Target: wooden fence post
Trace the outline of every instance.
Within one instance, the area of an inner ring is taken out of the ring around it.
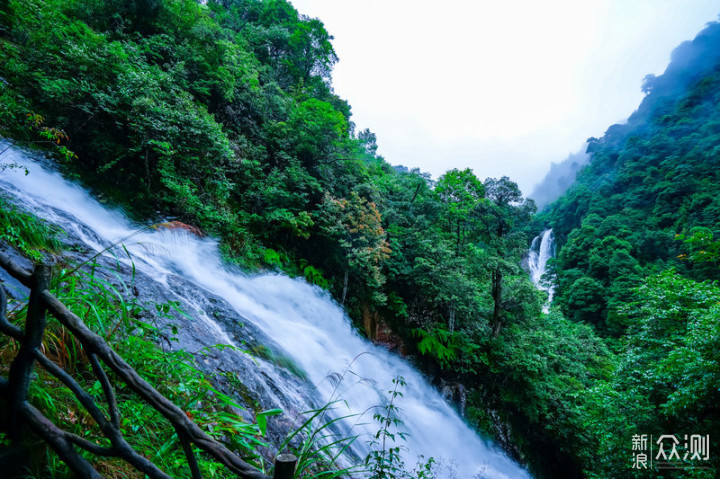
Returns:
[[[0,266],[31,290],[24,329],[12,324],[5,317],[6,294],[0,284],[0,332],[20,342],[20,349],[10,367],[8,378],[0,377],[0,394],[5,400],[7,427],[10,439],[17,444],[22,438],[23,426],[27,426],[47,443],[79,478],[101,479],[100,475],[76,449],[80,448],[95,455],[122,459],[150,478],[170,478],[151,461],[136,452],[123,437],[114,392],[100,361],[113,371],[134,391],[154,409],[171,422],[178,434],[186,454],[193,478],[200,478],[201,474],[192,447],[197,446],[244,479],[271,479],[267,475],[245,462],[236,454],[208,435],[178,407],[141,377],[109,346],[105,339],[93,332],[49,291],[51,267],[37,264],[32,274],[19,267],[0,251]],[[28,402],[28,393],[36,360],[47,372],[65,384],[98,424],[112,446],[106,447],[60,428]],[[108,404],[110,419],[106,418],[92,397],[66,372],[42,353],[42,340],[46,329],[46,312],[51,313],[82,345],[103,388]],[[278,457],[275,477],[281,479],[293,479],[297,458],[286,454]],[[0,476],[7,474],[0,456]]]
[[[22,405],[27,399],[30,382],[35,360],[34,351],[40,349],[46,324],[46,315],[47,307],[42,297],[43,292],[48,289],[50,281],[51,266],[39,264],[35,266],[31,279],[31,289],[23,339],[19,352],[10,368],[8,380],[8,416],[9,436],[14,441],[20,441],[21,409]]]
[[[275,468],[274,472],[273,479],[293,479],[298,460],[297,457],[291,454],[281,454],[276,457],[275,462]]]

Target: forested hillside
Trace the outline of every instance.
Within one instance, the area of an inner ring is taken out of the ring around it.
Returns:
[[[534,342],[542,300],[520,265],[528,244],[534,204],[523,199],[515,183],[506,177],[481,180],[470,170],[452,170],[435,182],[421,172],[392,167],[376,154],[375,136],[369,131],[354,132],[348,104],[333,93],[329,74],[337,58],[321,21],[301,16],[287,1],[242,0],[201,4],[193,0],[119,2],[95,0],[62,1],[47,0],[19,1],[4,1],[1,59],[3,84],[0,117],[3,132],[21,144],[55,143],[63,171],[82,180],[110,202],[121,205],[138,219],[171,216],[220,238],[228,260],[250,268],[279,268],[329,289],[366,335],[415,358],[438,383],[462,383],[468,388],[468,418],[482,430],[509,443],[538,435],[544,445],[558,429],[545,425],[551,401],[536,383],[536,392],[527,391],[526,364],[541,365],[547,353],[543,348],[527,351],[524,344]],[[606,355],[586,328],[571,326],[571,341],[590,341],[594,346],[577,348],[583,356]],[[560,375],[587,375],[565,363],[558,366]],[[534,455],[530,440],[515,448],[516,454]],[[579,383],[558,382],[561,392],[584,387]],[[549,445],[541,455],[566,454]],[[557,334],[564,330],[562,318],[555,318]],[[543,365],[538,375],[556,374]],[[512,424],[523,425],[510,435]]]
[[[552,163],[550,169],[542,181],[535,186],[532,193],[528,196],[535,201],[539,209],[541,209],[561,196],[572,186],[579,171],[588,161],[588,156],[585,151],[586,147],[585,145],[582,150],[576,153],[570,155],[564,160],[558,163]]]
[[[710,434],[710,438],[719,434],[720,366],[717,353],[720,342],[717,280],[720,276],[720,197],[717,190],[720,185],[720,56],[720,24],[709,24],[692,42],[686,42],[674,51],[671,62],[663,76],[647,76],[642,89],[647,95],[637,111],[623,124],[611,126],[603,137],[589,139],[590,164],[581,170],[574,185],[538,218],[553,227],[560,246],[554,267],[558,285],[555,305],[571,321],[591,325],[618,354],[618,363],[609,381],[595,387],[591,395],[605,404],[609,417],[596,431],[625,431],[617,437],[604,441],[605,446],[619,450],[632,434]]]
[[[280,268],[330,289],[372,337],[382,322],[388,322],[412,343],[414,337],[438,364],[455,359],[458,335],[489,337],[502,333],[506,311],[537,310],[537,295],[518,265],[528,243],[528,226],[534,207],[508,178],[479,180],[471,170],[453,170],[435,182],[420,172],[393,168],[376,155],[375,137],[370,131],[354,132],[348,104],[333,94],[329,75],[336,58],[322,22],[301,16],[285,1],[246,1],[200,4],[194,1],[122,2],[84,0],[69,2],[9,2],[9,21],[4,25],[2,123],[6,132],[29,144],[47,137],[63,146],[58,151],[63,168],[139,218],[168,214],[220,237],[229,260],[248,267]],[[468,371],[475,354],[466,357]]]
[[[467,420],[498,441],[540,477],[606,477],[632,474],[632,434],[696,433],[719,437],[717,409],[718,286],[695,281],[717,277],[717,249],[698,249],[718,229],[717,152],[720,130],[716,112],[720,83],[717,24],[677,53],[666,75],[646,80],[647,98],[627,125],[613,126],[603,138],[590,140],[591,161],[568,192],[537,218],[534,206],[508,177],[483,179],[483,172],[455,169],[434,181],[420,171],[393,167],[379,157],[374,133],[354,130],[350,106],[332,91],[331,69],[338,60],[323,22],[300,15],[286,0],[134,0],[0,0],[0,133],[22,145],[53,146],[61,171],[89,185],[99,196],[146,223],[173,218],[219,238],[227,260],[250,270],[279,269],[328,289],[365,335],[413,359],[438,384],[462,384],[467,393]],[[553,226],[561,246],[555,266],[558,282],[557,308],[542,314],[543,298],[527,277],[521,263],[534,234],[547,225]],[[710,470],[697,472],[696,477],[712,477],[719,464],[713,457]]]
[[[720,100],[720,60],[716,49],[720,38],[720,26],[713,24],[707,28],[692,42],[688,42],[677,49],[665,74],[659,77],[646,77],[643,88],[647,94],[639,109],[624,124],[611,126],[603,137],[589,139],[590,164],[580,172],[573,187],[548,209],[548,220],[562,245],[556,264],[559,283],[558,302],[569,318],[593,323],[603,333],[616,336],[623,333],[627,324],[618,307],[629,301],[632,287],[649,274],[673,268],[697,280],[718,278],[718,268],[694,260],[713,259],[697,257],[703,241],[711,239],[720,229],[720,198],[717,193],[719,181],[720,114],[717,107]]]

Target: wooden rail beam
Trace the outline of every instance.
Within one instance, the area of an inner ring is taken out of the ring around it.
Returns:
[[[48,291],[44,291],[42,297],[52,314],[81,341],[88,354],[96,354],[111,369],[132,389],[141,397],[171,422],[176,429],[184,430],[190,440],[203,450],[244,479],[271,479],[267,475],[254,468],[213,438],[204,433],[181,409],[155,389],[134,371],[130,365],[107,344],[103,338],[96,334],[85,325],[83,321],[72,312]]]
[[[193,478],[199,479],[200,473],[192,448],[193,443],[244,479],[270,479],[270,477],[248,464],[222,444],[206,434],[179,408],[135,372],[102,338],[87,327],[84,322],[48,291],[51,267],[39,264],[31,275],[4,254],[0,252],[0,265],[19,281],[31,289],[25,331],[10,323],[5,317],[6,297],[4,288],[0,284],[0,331],[21,343],[20,351],[11,365],[8,379],[0,378],[0,393],[7,397],[11,440],[20,440],[20,426],[24,422],[48,443],[79,477],[100,478],[94,468],[75,450],[77,446],[101,456],[113,456],[122,458],[150,477],[157,478],[168,477],[148,460],[138,455],[124,440],[119,431],[119,416],[113,389],[102,367],[100,360],[143,399],[171,422],[177,433],[187,457]],[[35,360],[42,362],[43,367],[66,384],[94,417],[113,445],[108,448],[102,447],[59,428],[26,400]],[[46,324],[46,311],[51,312],[82,344],[91,361],[94,372],[100,381],[109,404],[110,420],[106,419],[94,403],[73,379],[58,366],[47,359],[41,352],[42,339]],[[297,461],[292,455],[284,454],[277,457],[274,479],[289,479],[293,477]]]

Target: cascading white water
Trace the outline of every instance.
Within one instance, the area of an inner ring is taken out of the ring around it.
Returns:
[[[554,238],[552,228],[544,231],[539,235],[534,238],[528,255],[528,265],[530,270],[531,278],[536,287],[548,293],[548,299],[543,308],[544,312],[547,313],[553,298],[555,286],[551,281],[550,283],[543,281],[543,276],[546,272],[547,261],[555,255],[555,249]]]
[[[308,379],[315,387],[316,402],[322,404],[330,399],[336,390],[327,378],[330,373],[344,371],[350,366],[356,383],[344,385],[341,396],[355,414],[365,413],[382,403],[396,376],[403,376],[407,383],[400,406],[405,429],[410,433],[404,458],[407,465],[413,465],[420,454],[452,465],[447,472],[440,471],[438,477],[473,478],[479,473],[488,478],[529,478],[528,472],[512,461],[495,446],[478,437],[417,371],[402,359],[372,344],[358,335],[341,309],[326,292],[301,280],[275,274],[244,275],[222,265],[215,240],[194,238],[181,242],[174,241],[169,232],[145,231],[135,235],[124,244],[131,251],[136,266],[167,287],[171,288],[173,277],[180,276],[210,293],[224,298],[241,315],[268,335],[307,373]],[[142,226],[133,224],[120,213],[105,208],[79,187],[63,179],[58,173],[43,168],[14,147],[3,154],[0,163],[19,163],[30,171],[6,170],[0,175],[0,185],[35,210],[36,214],[61,223],[64,228],[71,228],[93,249],[100,251],[107,245],[138,231]],[[209,322],[208,331],[215,336],[210,343],[234,343],[229,334],[198,307],[192,293],[184,296],[185,307],[197,310],[192,312],[197,320]],[[355,423],[353,431],[369,437],[376,430],[370,413],[364,420],[351,419]],[[166,250],[169,243],[173,245],[171,253]]]

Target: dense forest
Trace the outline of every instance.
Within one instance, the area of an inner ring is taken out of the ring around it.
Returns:
[[[130,0],[0,0],[0,133],[19,144],[51,147],[64,174],[82,181],[99,196],[145,222],[177,220],[220,239],[226,260],[249,270],[280,270],[328,289],[366,336],[413,359],[437,384],[459,383],[467,389],[466,419],[482,433],[493,438],[540,477],[648,477],[647,472],[633,469],[632,437],[636,434],[699,434],[720,437],[719,286],[711,280],[718,279],[720,212],[717,150],[720,143],[720,26],[714,24],[676,51],[665,75],[645,78],[643,103],[626,124],[611,126],[603,137],[588,140],[589,161],[568,191],[539,214],[509,177],[482,179],[482,172],[455,169],[434,180],[420,171],[392,166],[377,154],[376,136],[369,130],[356,131],[349,105],[332,91],[331,70],[338,59],[322,21],[301,15],[286,0]],[[522,261],[534,235],[549,225],[558,238],[558,255],[551,268],[558,294],[549,314],[541,312],[545,297],[530,282]],[[673,477],[715,477],[720,464],[713,453],[708,468],[673,471]],[[0,238],[23,247],[21,236],[5,233]]]

